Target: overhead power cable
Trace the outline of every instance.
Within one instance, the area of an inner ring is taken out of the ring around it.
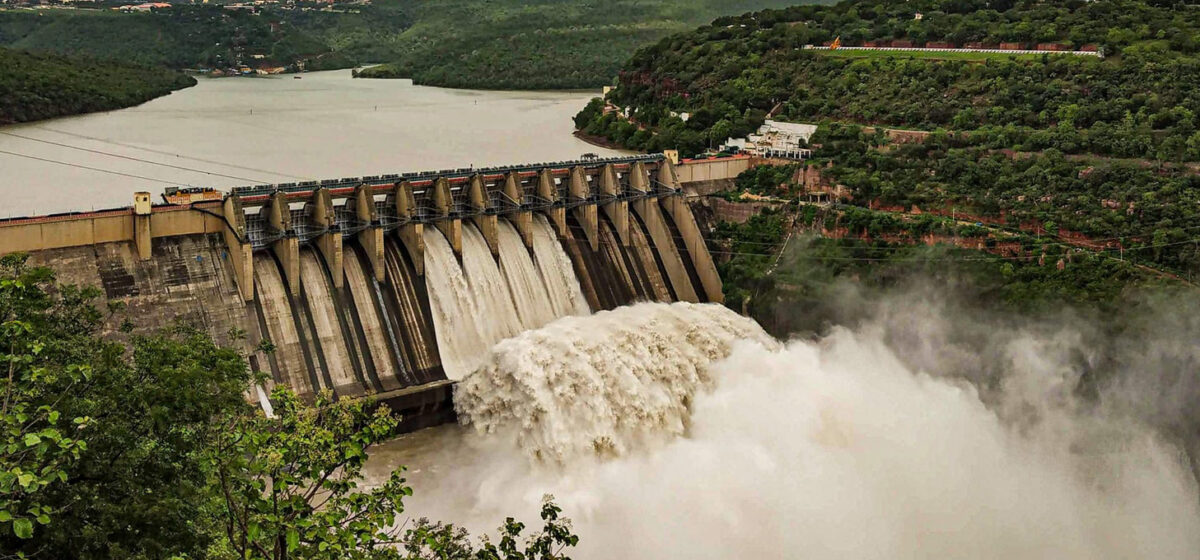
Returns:
[[[157,178],[103,169],[79,164],[24,154],[4,150],[0,150],[0,154],[4,154],[39,161],[61,165],[93,171],[150,181],[188,187],[194,186],[192,185],[172,180]]]
[[[86,135],[42,126],[38,126],[33,128],[67,136],[70,136],[93,141],[157,154],[169,156],[237,169],[259,173],[263,173],[300,180],[313,180],[311,177],[293,175],[276,171],[239,165],[221,161],[207,159],[139,146],[114,140]]]
[[[4,131],[0,131],[0,134],[30,141],[36,142],[112,157],[191,172],[227,178],[254,183],[271,183],[271,181],[228,175],[215,172],[158,162],[150,160],[87,148],[46,140]]]

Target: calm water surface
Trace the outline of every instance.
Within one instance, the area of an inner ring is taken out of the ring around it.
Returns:
[[[487,92],[414,86],[407,80],[354,80],[347,70],[268,78],[201,79],[199,85],[133,108],[0,128],[0,151],[93,168],[88,169],[0,153],[0,217],[28,215],[130,205],[133,191],[147,190],[157,195],[165,186],[182,185],[221,187],[489,165],[573,159],[587,152],[609,155],[618,153],[584,143],[572,136],[572,117],[595,92]]]

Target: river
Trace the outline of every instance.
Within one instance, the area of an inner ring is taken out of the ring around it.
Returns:
[[[147,190],[156,195],[167,185],[227,187],[242,185],[578,158],[582,153],[616,154],[574,138],[571,118],[596,92],[506,92],[460,90],[415,86],[408,80],[355,80],[346,70],[264,78],[201,79],[197,86],[130,108],[0,128],[0,150],[40,159],[0,153],[0,191],[6,196],[0,218],[130,205],[133,191]]]

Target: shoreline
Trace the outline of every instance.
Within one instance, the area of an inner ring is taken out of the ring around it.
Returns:
[[[572,132],[573,136],[591,145],[602,148],[620,151],[632,154],[644,152],[628,149],[613,142],[604,137],[590,134],[578,129]]]

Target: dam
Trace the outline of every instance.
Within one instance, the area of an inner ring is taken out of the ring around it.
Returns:
[[[721,302],[722,284],[685,194],[686,185],[732,178],[751,164],[745,159],[680,163],[673,153],[471,169],[461,169],[240,187],[215,200],[153,204],[149,192],[136,193],[133,207],[94,212],[11,219],[0,222],[0,253],[29,252],[31,263],[52,267],[62,283],[98,286],[101,306],[118,301],[139,332],[180,322],[204,329],[219,343],[239,348],[263,382],[247,389],[247,399],[269,410],[266,395],[283,385],[307,400],[324,390],[339,398],[376,397],[401,413],[408,431],[453,419],[452,385],[476,368],[494,343],[569,315],[583,315],[639,302]],[[115,323],[108,334],[123,336]]]

